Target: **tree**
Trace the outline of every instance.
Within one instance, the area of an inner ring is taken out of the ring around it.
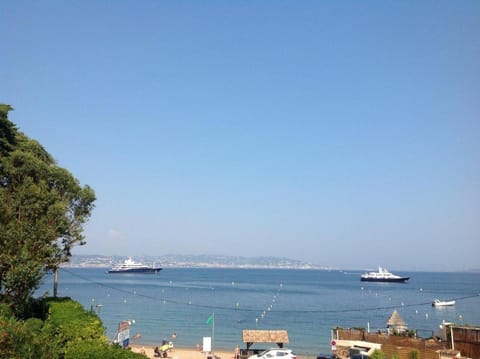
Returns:
[[[71,256],[71,249],[76,245],[84,245],[83,225],[89,218],[94,207],[95,193],[89,186],[81,186],[76,178],[67,170],[58,166],[52,156],[36,141],[29,138],[18,130],[15,125],[8,120],[8,112],[13,109],[7,105],[0,105],[0,279],[0,299],[11,305],[16,313],[20,315],[28,298],[37,287],[45,272],[58,269],[61,264],[68,261]]]
[[[0,157],[8,155],[8,152],[11,151],[12,147],[16,143],[15,139],[15,135],[16,131],[15,126],[9,121],[7,117],[10,110],[12,110],[11,106],[2,104],[0,104]]]

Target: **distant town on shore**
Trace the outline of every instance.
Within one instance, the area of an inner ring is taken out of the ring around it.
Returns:
[[[190,255],[167,254],[159,256],[132,256],[132,259],[147,265],[155,265],[164,268],[225,268],[264,269],[283,269],[326,270],[347,270],[344,268],[325,266],[314,264],[304,261],[282,257],[262,256],[254,257],[216,255]],[[78,254],[72,256],[69,262],[64,264],[63,267],[80,268],[108,268],[124,262],[129,257],[122,255],[82,255]],[[461,272],[480,272],[480,268],[472,268]],[[356,268],[356,271],[364,270]]]
[[[331,270],[336,268],[321,266],[303,261],[288,258],[270,257],[252,257],[232,256],[210,255],[183,255],[169,254],[171,255],[151,256],[135,256],[131,258],[137,261],[149,265],[155,264],[164,268],[244,268],[299,269],[310,269]],[[129,257],[125,256],[115,255],[110,256],[104,255],[72,255],[70,262],[65,264],[64,267],[89,267],[106,268],[122,262]]]

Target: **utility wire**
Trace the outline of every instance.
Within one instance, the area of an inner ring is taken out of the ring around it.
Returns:
[[[73,272],[65,268],[60,269],[73,276],[88,282],[95,284],[99,286],[130,295],[144,298],[155,301],[159,301],[165,303],[194,307],[220,310],[250,312],[255,312],[262,311],[262,309],[232,307],[228,306],[218,306],[177,301],[165,298],[161,298],[144,294],[140,294],[136,291],[134,292],[96,281]],[[321,310],[276,310],[275,313],[296,313],[300,314],[329,313],[339,313],[360,312],[384,310],[389,310],[398,308],[399,306],[404,307],[416,307],[428,305],[432,305],[430,300],[429,302],[425,302],[378,307],[360,308],[349,308],[343,309]],[[480,293],[476,294],[453,298],[450,300],[460,301],[479,297]]]

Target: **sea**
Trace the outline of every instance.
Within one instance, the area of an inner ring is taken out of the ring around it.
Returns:
[[[105,268],[62,268],[59,274],[58,295],[69,297],[81,303],[85,308],[96,312],[102,320],[108,337],[114,340],[120,322],[126,320],[132,323],[130,330],[131,342],[148,345],[157,345],[163,340],[173,340],[176,347],[194,348],[202,344],[204,336],[212,338],[212,349],[233,350],[238,345],[243,349],[242,331],[246,329],[273,330],[287,330],[289,339],[287,347],[293,349],[297,354],[307,356],[326,355],[331,351],[332,328],[363,328],[371,331],[386,330],[386,323],[395,309],[408,325],[409,330],[417,330],[418,336],[428,338],[435,334],[443,321],[464,325],[480,325],[480,272],[455,273],[425,272],[393,272],[412,278],[406,283],[369,283],[360,281],[361,271],[330,270],[187,268],[165,268],[157,274],[107,274]],[[39,296],[53,293],[53,276],[48,275],[35,294]],[[453,307],[433,308],[431,302],[437,299],[457,301]],[[275,347],[275,343],[267,344],[253,344],[252,349]]]

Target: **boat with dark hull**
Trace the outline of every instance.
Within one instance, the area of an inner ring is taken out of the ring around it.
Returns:
[[[111,268],[107,273],[157,273],[163,269],[160,267],[155,267],[155,265],[149,266],[135,261],[129,258],[122,263]]]
[[[410,277],[404,277],[393,274],[389,272],[386,268],[380,267],[379,268],[378,272],[367,272],[361,275],[361,281],[372,282],[391,282],[404,283],[410,279]]]

